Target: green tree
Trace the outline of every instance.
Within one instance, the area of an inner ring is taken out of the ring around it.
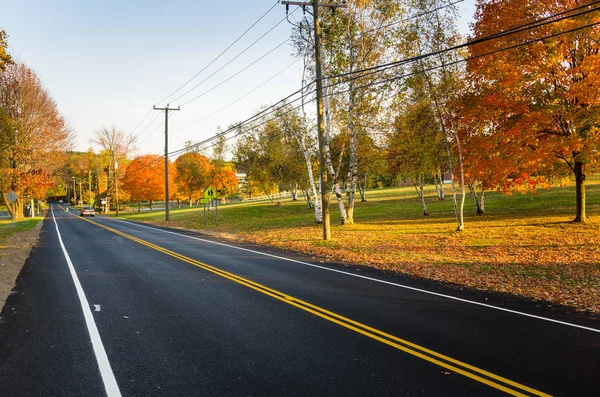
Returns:
[[[421,202],[423,215],[430,215],[425,201],[424,188],[426,180],[435,178],[439,165],[443,144],[444,137],[435,116],[428,97],[424,96],[421,89],[420,94],[416,94],[404,107],[396,119],[394,131],[388,139],[388,162],[390,170],[405,180],[410,180],[414,187]]]

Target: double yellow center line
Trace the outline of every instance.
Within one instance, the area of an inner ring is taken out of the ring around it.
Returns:
[[[88,219],[80,218],[85,221],[128,239],[227,279],[317,316],[409,354],[507,393],[516,396],[550,396],[550,395],[471,365],[434,351],[340,315],[247,279],[177,253]]]

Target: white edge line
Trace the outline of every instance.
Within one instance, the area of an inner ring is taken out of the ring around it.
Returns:
[[[363,279],[406,289],[467,303],[519,315],[568,326],[598,333],[600,333],[600,329],[593,328],[549,318],[483,303],[440,293],[430,291],[397,283],[392,282],[348,272],[297,260],[266,253],[245,248],[191,236],[162,229],[155,227],[151,227],[132,222],[119,219],[107,218],[102,219],[109,219],[140,227],[188,238],[204,242],[223,246],[266,256],[333,272]]]
[[[106,393],[108,397],[120,397],[121,394],[110,364],[92,313],[88,301],[69,255],[64,245],[54,214],[53,208],[51,205],[51,212],[58,236],[58,239],[68,265],[81,305],[93,348],[104,385]]]

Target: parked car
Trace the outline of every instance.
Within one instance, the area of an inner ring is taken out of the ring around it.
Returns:
[[[59,204],[63,204],[63,200],[61,198],[59,201]]]
[[[95,211],[93,207],[87,206],[83,206],[80,213],[80,216],[89,215],[93,217],[94,215],[95,217]]]

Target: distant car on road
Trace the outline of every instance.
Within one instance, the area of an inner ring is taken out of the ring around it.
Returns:
[[[80,213],[80,216],[89,215],[93,217],[94,215],[95,217],[95,211],[93,207],[87,206],[83,206]]]
[[[59,204],[62,204],[63,202],[63,201],[61,198],[59,201]]]

